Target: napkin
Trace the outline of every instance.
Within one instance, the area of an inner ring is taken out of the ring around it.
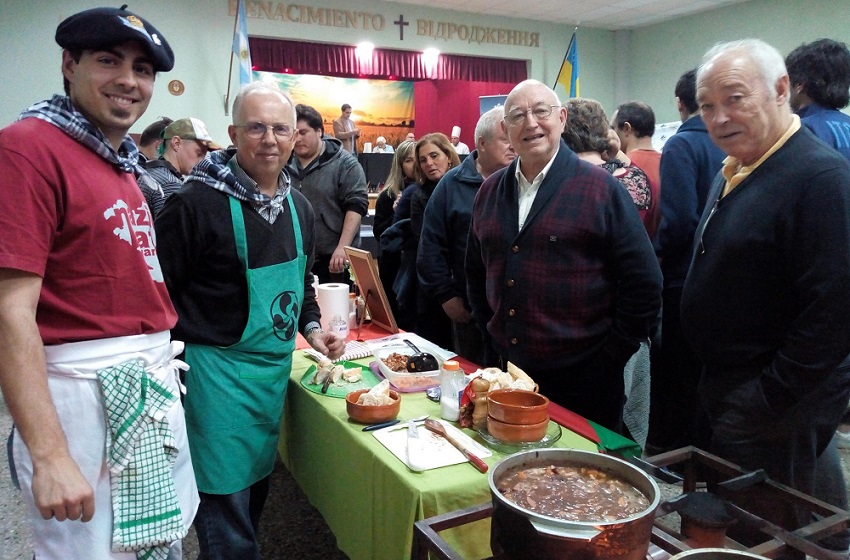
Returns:
[[[337,361],[350,361],[367,357],[372,355],[372,351],[369,346],[362,342],[356,341],[348,341],[346,343],[344,353]],[[317,362],[328,358],[312,348],[307,348],[303,350],[306,355]]]

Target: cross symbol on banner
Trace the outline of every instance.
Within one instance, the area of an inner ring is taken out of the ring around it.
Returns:
[[[394,21],[393,23],[399,26],[400,30],[400,40],[403,41],[403,37],[404,27],[409,25],[409,22],[405,22],[404,19],[403,15],[400,15],[398,20]]]

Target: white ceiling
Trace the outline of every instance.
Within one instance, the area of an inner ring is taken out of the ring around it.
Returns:
[[[471,13],[529,19],[587,27],[615,30],[630,29],[677,18],[683,16],[742,2],[747,0],[428,0],[427,5],[432,8],[439,8]],[[423,0],[386,0],[392,2],[407,4],[423,5]]]

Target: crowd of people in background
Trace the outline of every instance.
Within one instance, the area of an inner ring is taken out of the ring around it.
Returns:
[[[850,52],[845,44],[823,38],[782,55],[759,39],[717,44],[671,88],[682,123],[660,152],[654,149],[655,111],[641,100],[621,103],[608,116],[600,102],[587,98],[562,99],[537,79],[516,84],[503,104],[480,115],[469,147],[460,140],[461,129],[409,136],[396,146],[377,136],[373,152],[393,154],[391,170],[375,202],[373,233],[380,243],[379,275],[397,324],[481,366],[520,366],[552,401],[639,442],[648,454],[694,445],[846,510],[848,503],[836,446],[850,443],[850,117],[839,111],[850,102]],[[235,96],[228,148],[219,147],[198,117],[159,118],[144,130],[138,148],[127,133],[146,110],[157,74],[172,69],[175,55],[151,23],[124,9],[100,8],[69,16],[57,29],[66,93],[32,106],[0,133],[0,228],[0,385],[15,423],[10,454],[34,528],[36,558],[126,558],[111,547],[159,558],[180,558],[180,540],[194,520],[203,558],[259,558],[256,534],[272,471],[297,332],[331,360],[341,356],[345,342],[322,330],[313,282],[351,282],[344,247],[360,245],[360,226],[368,211],[367,182],[355,151],[362,134],[345,103],[327,135],[322,114],[269,84],[249,83]],[[129,452],[134,479],[121,479],[120,457],[103,458],[107,422],[134,427],[133,444],[158,452]],[[847,552],[850,532],[843,530],[821,544]],[[127,401],[144,406],[156,423],[140,422]]]

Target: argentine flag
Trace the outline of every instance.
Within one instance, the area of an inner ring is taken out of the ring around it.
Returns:
[[[252,81],[252,69],[247,30],[245,8],[245,4],[244,0],[239,0],[238,3],[236,25],[235,25],[232,49],[239,62],[240,76],[240,87]]]

